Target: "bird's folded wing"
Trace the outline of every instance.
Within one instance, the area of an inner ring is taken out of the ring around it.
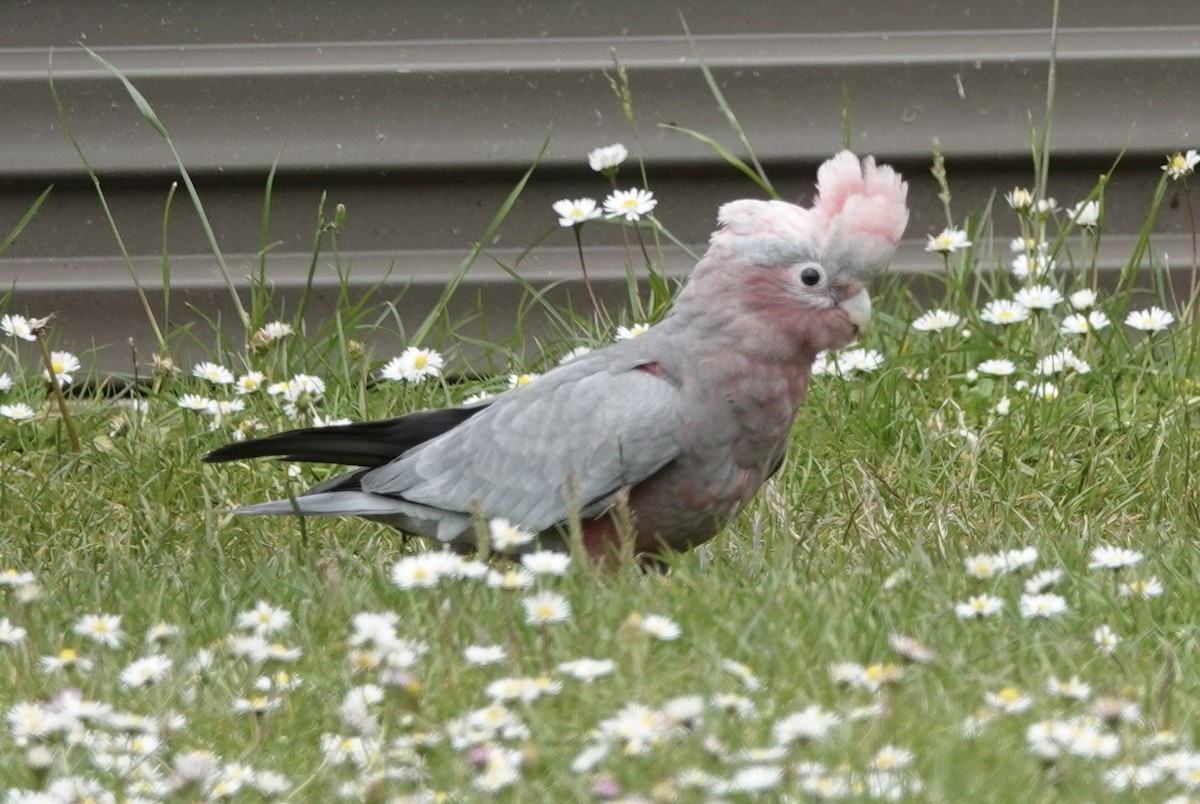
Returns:
[[[631,369],[580,374],[566,373],[559,382],[536,382],[504,395],[461,425],[387,465],[361,475],[361,489],[455,512],[472,513],[477,510],[487,519],[502,517],[536,532],[567,520],[575,503],[585,516],[599,514],[619,489],[640,483],[679,455],[680,391],[673,383],[650,371]]]

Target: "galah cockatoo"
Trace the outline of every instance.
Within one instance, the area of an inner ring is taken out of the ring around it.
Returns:
[[[893,169],[843,151],[821,165],[811,209],[781,201],[737,200],[720,207],[718,230],[664,319],[640,335],[582,355],[519,387],[480,403],[373,422],[297,430],[222,447],[205,456],[210,463],[274,455],[290,461],[321,461],[361,467],[319,483],[293,501],[272,501],[239,509],[240,513],[361,516],[466,552],[478,546],[476,521],[501,519],[538,535],[540,546],[565,550],[569,518],[578,515],[584,546],[592,555],[606,556],[626,538],[638,555],[688,549],[709,540],[740,511],[781,464],[816,354],[845,346],[867,327],[872,309],[866,285],[890,260],[908,221],[907,185]]]

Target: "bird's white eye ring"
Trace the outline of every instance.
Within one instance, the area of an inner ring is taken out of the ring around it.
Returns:
[[[804,285],[812,287],[820,283],[822,276],[822,272],[817,268],[811,265],[803,268],[800,273],[800,280]]]

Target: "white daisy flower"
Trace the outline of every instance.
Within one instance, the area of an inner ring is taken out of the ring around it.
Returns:
[[[95,663],[90,659],[82,656],[72,648],[64,647],[56,654],[41,657],[39,661],[46,672],[75,669],[85,672],[89,671]]]
[[[189,394],[181,395],[177,400],[177,405],[183,409],[206,412],[216,404],[216,400],[196,394]]]
[[[1016,256],[1011,263],[1011,270],[1016,278],[1023,281],[1032,278],[1037,278],[1054,271],[1057,266],[1057,262],[1039,250],[1030,255],[1023,253]]]
[[[1138,579],[1120,584],[1118,591],[1120,596],[1138,599],[1149,599],[1161,596],[1164,590],[1161,581],[1153,576],[1147,579]]]
[[[761,687],[761,683],[750,666],[732,659],[726,659],[722,661],[722,668],[731,673],[740,679],[747,689],[755,690]]]
[[[420,383],[427,379],[439,377],[444,364],[444,357],[435,350],[411,346],[402,351],[401,355],[390,360],[381,371],[382,378],[395,381],[403,381],[411,383]]]
[[[840,717],[835,713],[824,709],[817,705],[810,705],[805,709],[787,716],[775,722],[772,728],[772,736],[778,745],[788,745],[799,742],[809,742],[822,739],[840,722]]]
[[[609,171],[623,163],[628,156],[628,151],[624,145],[617,143],[612,145],[596,148],[588,153],[588,159],[589,165],[593,171],[600,172]]]
[[[416,588],[429,588],[437,585],[444,579],[457,578],[460,574],[461,558],[445,550],[425,552],[403,557],[392,566],[391,575],[393,583],[401,589]]]
[[[31,320],[23,316],[12,314],[5,314],[0,320],[0,328],[6,335],[28,341],[35,341],[36,337],[33,333],[33,328]]]
[[[1057,584],[1064,576],[1063,570],[1055,568],[1040,571],[1029,577],[1024,584],[1024,592],[1028,594],[1037,594],[1043,592]]]
[[[835,375],[839,374],[836,355],[832,354],[827,351],[821,351],[815,356],[813,364],[810,371],[811,376]]]
[[[287,628],[292,623],[292,614],[284,608],[274,606],[264,600],[260,600],[253,609],[239,613],[236,619],[236,627],[246,630],[250,630],[262,636],[268,636],[279,632]]]
[[[151,645],[177,636],[182,631],[179,627],[163,621],[160,621],[147,629],[145,636],[145,641]]]
[[[1068,211],[1068,215],[1073,222],[1078,226],[1088,228],[1096,226],[1099,221],[1100,205],[1098,200],[1082,201],[1075,205]]]
[[[12,377],[6,372],[0,372],[0,393],[6,392],[12,389],[14,383]]]
[[[522,567],[510,568],[503,571],[489,570],[486,575],[486,583],[491,588],[506,590],[513,590],[526,588],[533,585],[536,579],[534,573]]]
[[[871,762],[871,767],[878,771],[894,771],[909,767],[914,759],[914,753],[910,750],[892,745],[886,745],[875,754]]]
[[[990,708],[1003,714],[1016,714],[1027,710],[1032,704],[1032,699],[1018,688],[1009,686],[995,692],[989,691],[984,694],[985,704]]]
[[[1032,193],[1026,188],[1016,187],[1004,196],[1011,209],[1019,212],[1026,211],[1032,208],[1034,202]]]
[[[612,673],[616,666],[612,660],[606,659],[583,658],[575,660],[563,662],[558,665],[558,670],[563,673],[585,683],[590,683],[598,678]]]
[[[1090,364],[1080,359],[1069,349],[1064,349],[1039,359],[1035,369],[1036,373],[1047,376],[1053,375],[1067,370],[1071,370],[1081,374],[1090,372]]]
[[[162,680],[170,670],[173,664],[171,659],[164,655],[156,654],[137,659],[131,663],[120,673],[120,680],[123,685],[130,688],[137,688]]]
[[[1028,547],[1011,549],[1004,552],[1001,556],[1006,568],[1011,571],[1030,565],[1036,562],[1038,555],[1037,548],[1030,546]]]
[[[294,329],[292,325],[284,322],[274,321],[266,324],[254,333],[252,337],[268,343],[281,340],[294,334]]]
[[[1060,333],[1065,334],[1087,334],[1092,331],[1098,331],[1109,327],[1112,323],[1105,313],[1099,310],[1091,310],[1085,315],[1081,313],[1071,314],[1064,318],[1060,325]]]
[[[1055,288],[1048,285],[1035,285],[1022,288],[1014,295],[1014,301],[1032,310],[1041,309],[1050,309],[1059,304],[1063,301],[1063,295]]]
[[[937,235],[929,235],[925,251],[938,253],[947,254],[970,247],[973,242],[968,240],[966,231],[955,228],[945,228]]]
[[[265,375],[261,372],[257,371],[250,371],[238,377],[235,384],[235,391],[239,394],[251,394],[261,389],[266,381]]]
[[[5,719],[9,725],[10,736],[20,742],[45,740],[56,732],[71,728],[74,724],[71,719],[65,717],[44,704],[31,702],[17,702],[10,706],[6,713]],[[48,800],[59,800],[54,796],[48,796]]]
[[[34,418],[35,412],[27,403],[12,403],[0,405],[0,416],[11,420],[18,421],[28,420]]]
[[[221,385],[234,384],[234,376],[230,370],[224,366],[208,361],[203,361],[195,365],[192,372],[193,376],[206,380],[214,384]]]
[[[503,662],[507,657],[505,649],[499,645],[472,645],[464,648],[464,659],[470,664],[477,666],[486,666]]]
[[[240,412],[245,409],[245,404],[244,400],[235,398],[230,400],[211,400],[205,411],[211,415],[218,418]]]
[[[524,529],[504,518],[495,518],[488,523],[490,549],[500,552],[511,552],[517,548],[531,543],[535,537],[534,533]]]
[[[581,346],[571,350],[562,356],[558,361],[559,365],[567,363],[592,351],[591,347]]]
[[[103,614],[95,615],[89,614],[81,617],[77,620],[72,629],[74,633],[88,638],[97,644],[107,647],[116,647],[120,645],[125,635],[121,628],[121,616],[117,615]]]
[[[16,645],[22,642],[25,638],[27,634],[26,629],[15,625],[6,617],[0,619],[0,644],[11,645]]]
[[[662,615],[647,615],[639,618],[638,627],[644,632],[661,641],[671,641],[677,639],[681,634],[681,629],[675,621]]]
[[[1002,599],[986,594],[969,597],[967,601],[956,604],[954,608],[956,616],[962,619],[980,619],[998,614],[1003,609],[1004,603]]]
[[[518,374],[510,374],[508,378],[509,389],[523,387],[541,375],[538,373],[522,373]]]
[[[911,324],[914,330],[926,332],[936,332],[957,326],[961,322],[961,317],[955,313],[940,309],[926,311]]]
[[[856,372],[869,373],[879,368],[885,362],[882,353],[875,349],[854,348],[845,350],[839,353],[837,360],[839,372],[845,374]]]
[[[14,568],[7,568],[0,572],[0,588],[20,588],[36,584],[36,576],[31,572],[22,572]]]
[[[619,326],[616,329],[615,340],[619,341],[631,339],[645,333],[652,326],[648,323],[643,322],[641,323],[636,323],[629,327]]]
[[[1008,567],[1002,556],[986,554],[978,554],[968,558],[964,561],[967,574],[978,579],[988,579],[1003,574],[1008,571]]]
[[[1125,320],[1126,325],[1142,331],[1151,332],[1163,331],[1176,320],[1171,313],[1156,306],[1150,308],[1129,313]]]
[[[1033,209],[1036,214],[1041,217],[1049,217],[1061,210],[1054,198],[1050,197],[1046,197],[1037,200],[1034,205]]]
[[[1067,605],[1065,599],[1057,594],[1049,593],[1042,593],[1038,594],[1022,594],[1019,604],[1019,609],[1022,616],[1027,619],[1038,618],[1049,618],[1061,614],[1067,610]]]
[[[1121,639],[1106,623],[1094,629],[1092,639],[1094,643],[1103,653],[1110,654],[1114,653]]]
[[[294,419],[299,412],[296,403],[303,398],[312,401],[318,400],[324,393],[325,385],[323,380],[313,375],[299,374],[288,380],[274,383],[267,386],[266,390],[269,395],[282,397],[287,403],[283,409]]]
[[[1013,374],[1016,369],[1015,365],[1011,360],[999,358],[994,358],[982,362],[976,367],[977,373],[993,376],[1008,376]]]
[[[1096,305],[1098,299],[1096,291],[1089,288],[1083,288],[1070,294],[1069,301],[1073,309],[1080,310],[1086,310]]]
[[[51,356],[51,364],[59,385],[69,384],[72,380],[73,374],[79,370],[81,365],[77,357],[67,351],[52,351]],[[43,375],[49,380],[49,373],[43,368]]]
[[[980,314],[980,318],[986,322],[1001,325],[1008,325],[1025,321],[1029,318],[1029,309],[1023,305],[1013,300],[993,300],[987,304]]]
[[[1074,700],[1086,700],[1091,694],[1091,687],[1076,676],[1066,681],[1062,681],[1052,676],[1047,683],[1047,691],[1053,695]]]
[[[552,575],[559,576],[565,574],[571,562],[569,554],[546,550],[522,554],[521,562],[525,569],[536,575]]]
[[[282,700],[277,696],[255,695],[248,698],[236,698],[231,705],[231,711],[241,714],[251,714],[260,715],[275,710],[282,704]]]
[[[525,611],[527,624],[540,625],[565,621],[571,616],[571,607],[569,601],[561,595],[550,591],[543,591],[526,598],[521,601]]]
[[[604,200],[604,208],[607,215],[611,218],[621,217],[630,222],[634,222],[640,220],[642,216],[649,214],[656,206],[657,202],[651,191],[638,188],[632,188],[625,191],[614,191]]]
[[[1074,733],[1065,747],[1070,754],[1090,759],[1106,759],[1115,756],[1120,749],[1120,738],[1115,734],[1100,731],[1098,728],[1090,726],[1082,727],[1073,727],[1068,725],[1067,730]]]
[[[1179,180],[1190,176],[1200,162],[1200,155],[1195,148],[1184,152],[1178,152],[1168,157],[1168,161],[1162,168],[1172,180]]]
[[[565,199],[559,200],[552,205],[552,209],[559,217],[559,224],[563,227],[570,227],[602,217],[603,212],[598,209],[594,199],[586,198],[573,199]]]
[[[1048,382],[1033,383],[1029,388],[1029,393],[1033,398],[1045,401],[1051,401],[1058,398],[1060,394],[1059,388],[1055,384]]]
[[[776,765],[757,764],[745,767],[736,771],[724,786],[728,791],[738,793],[758,794],[776,787],[782,782],[784,775],[784,769]]]
[[[1142,560],[1143,556],[1140,552],[1126,548],[1109,545],[1104,545],[1094,548],[1091,552],[1091,559],[1088,565],[1088,569],[1099,569],[1116,570],[1134,566]]]

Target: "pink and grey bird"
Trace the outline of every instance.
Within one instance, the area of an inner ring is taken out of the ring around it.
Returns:
[[[892,168],[843,152],[822,164],[811,209],[780,201],[738,200],[720,207],[718,230],[664,319],[639,336],[587,353],[517,388],[481,403],[373,422],[298,430],[222,447],[205,457],[210,462],[269,456],[360,467],[325,481],[295,499],[247,506],[240,513],[362,516],[462,551],[477,545],[475,518],[504,519],[538,535],[541,546],[564,549],[567,519],[577,511],[587,551],[601,557],[618,546],[618,500],[625,502],[637,554],[687,549],[711,539],[740,511],[781,464],[816,354],[845,346],[867,327],[872,309],[866,285],[889,261],[908,221],[907,186]]]

